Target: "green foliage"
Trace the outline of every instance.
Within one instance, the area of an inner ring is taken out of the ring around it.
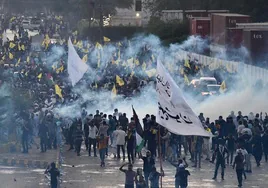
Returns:
[[[147,29],[147,32],[150,33],[154,34],[160,37],[161,41],[162,39],[165,44],[180,42],[187,38],[187,37],[189,33],[189,27],[188,22],[182,22],[179,20],[174,20],[167,23],[164,22],[157,17],[152,17],[149,22]]]

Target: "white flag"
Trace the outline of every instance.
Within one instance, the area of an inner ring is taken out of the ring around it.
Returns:
[[[211,136],[203,127],[199,119],[192,110],[185,100],[182,93],[181,89],[177,85],[170,75],[166,70],[162,63],[158,59],[157,66],[157,75],[156,79],[157,83],[156,87],[158,98],[158,112],[156,118],[157,123],[165,127],[171,132],[175,134],[182,135]]]
[[[7,41],[7,35],[5,30],[2,35],[2,45],[4,45]]]
[[[69,37],[68,46],[68,71],[69,77],[71,81],[73,86],[82,78],[84,74],[88,69],[89,68],[87,64],[82,61],[81,59],[78,55]]]

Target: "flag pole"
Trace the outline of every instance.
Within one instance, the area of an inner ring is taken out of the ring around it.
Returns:
[[[158,141],[159,155],[160,170],[161,172],[159,173],[163,174],[162,173],[161,169],[162,171],[162,156],[161,143],[160,130],[160,126],[162,125],[159,125],[158,136]],[[160,184],[161,188],[162,188],[162,178],[163,180],[162,176],[163,177],[161,174],[160,179]]]

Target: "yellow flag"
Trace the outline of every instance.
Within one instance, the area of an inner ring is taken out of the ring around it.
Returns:
[[[56,73],[59,74],[61,72],[63,72],[64,68],[63,64],[60,68],[56,69]]]
[[[132,66],[134,62],[134,58],[131,58],[127,60],[127,66]]]
[[[132,70],[130,77],[132,78],[134,75],[136,73]]]
[[[82,60],[85,64],[88,60],[88,55],[87,54],[83,56],[85,57],[82,58]]]
[[[5,60],[5,54],[2,58],[2,60]]]
[[[19,58],[15,66],[18,67],[20,63],[21,59],[22,58]]]
[[[26,60],[27,63],[30,63],[30,56],[28,56]]]
[[[184,74],[184,81],[186,85],[190,85],[190,82],[186,74]]]
[[[117,74],[116,77],[116,82],[119,86],[123,86],[124,84],[124,82],[122,78],[120,78]]]
[[[73,32],[73,35],[76,36],[78,35],[78,31],[76,30],[77,31]]]
[[[154,67],[153,69],[151,69],[144,72],[148,75],[149,79],[150,78],[156,75],[157,71]]]
[[[146,68],[146,64],[145,61],[142,65],[142,68],[145,72]]]
[[[9,48],[13,49],[16,45],[12,42],[10,42]]]
[[[56,83],[55,88],[55,93],[62,99],[63,98],[62,94],[62,90]]]
[[[101,44],[97,42],[95,46],[97,49],[102,49],[102,45]]]
[[[152,57],[152,62],[155,62],[155,58],[153,54],[152,53],[151,59]]]
[[[76,46],[81,49],[83,48],[83,42],[81,40],[77,42]]]
[[[21,51],[21,47],[18,43],[18,50]]]
[[[135,59],[135,63],[137,67],[139,64],[140,64],[138,59]]]
[[[25,46],[23,44],[20,46],[22,51],[25,51]]]
[[[40,80],[42,77],[42,73],[41,73],[36,77]]]
[[[189,68],[190,70],[191,68],[191,67],[188,59],[185,59],[185,61],[184,66]]]
[[[225,92],[227,88],[226,85],[225,81],[223,81],[220,87],[220,92]]]
[[[13,59],[14,58],[13,54],[9,52],[9,59]]]
[[[117,94],[117,89],[116,91],[115,83],[112,90],[112,98],[115,98]]]
[[[107,37],[104,36],[103,38],[104,42],[110,42],[111,40]]]

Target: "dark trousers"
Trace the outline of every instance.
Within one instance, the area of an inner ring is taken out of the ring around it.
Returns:
[[[133,147],[127,147],[127,152],[129,164],[130,162],[131,164],[134,160],[134,151]]]
[[[264,155],[266,163],[268,160],[268,151],[264,151]]]
[[[86,135],[85,138],[85,144],[87,151],[89,148],[89,137],[88,139]]]
[[[55,143],[57,143],[56,139],[56,135],[54,133],[50,133],[49,135],[48,144],[48,149],[52,149],[52,145],[54,149],[57,149],[57,144]]]
[[[81,140],[77,140],[75,143],[77,155],[80,155],[81,147],[82,141]]]
[[[41,150],[42,152],[46,152],[47,148],[47,138],[45,137],[40,137],[40,142]]]
[[[233,162],[233,158],[234,150],[229,150],[228,153],[227,160],[227,164],[229,164],[229,161],[231,165]]]
[[[23,152],[28,153],[28,134],[22,134],[22,142]]]
[[[88,140],[88,151],[90,156],[91,154],[91,146],[93,146],[94,156],[96,156],[96,139],[90,138]]]
[[[51,183],[51,188],[57,188],[57,186],[58,188],[57,183]]]
[[[124,145],[117,145],[117,158],[120,158],[120,147],[122,149],[123,157],[124,160],[125,158],[125,150]]]
[[[224,174],[225,162],[224,160],[219,160],[221,161],[216,161],[216,165],[214,174],[214,178],[218,177],[217,176],[218,170],[220,165],[221,167],[221,177],[224,178]]]
[[[236,169],[237,178],[239,186],[242,186],[242,179],[243,169]]]
[[[258,167],[260,164],[260,162],[262,158],[262,152],[258,152],[260,153],[256,153],[254,156],[255,160],[257,164]]]

